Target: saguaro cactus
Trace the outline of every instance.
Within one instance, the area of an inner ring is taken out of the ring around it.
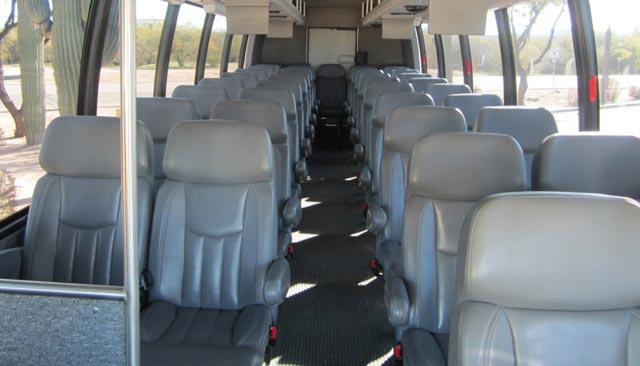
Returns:
[[[17,1],[19,18],[18,25],[18,33],[21,79],[21,85],[23,101],[23,114],[26,140],[29,145],[40,144],[45,126],[45,92],[43,46],[43,37],[48,28],[49,11],[48,3],[31,4],[27,1]]]
[[[44,36],[49,36],[49,30],[53,49],[53,66],[58,95],[58,107],[61,115],[71,115],[75,114],[77,104],[79,77],[84,35],[91,0],[51,0],[21,0],[19,13],[21,17],[28,16],[29,22],[20,21],[19,33],[24,33],[21,28],[25,26],[24,37],[33,36],[20,41],[20,49],[25,51],[24,57],[21,53],[21,60],[25,60],[25,69],[20,68],[23,76],[23,98],[30,97],[33,102],[29,103],[25,99],[25,107],[30,104],[43,109],[36,128],[31,129],[35,138],[31,140],[27,137],[28,144],[36,144],[40,142],[44,125],[44,95],[43,60],[42,45]],[[119,18],[120,0],[113,0],[111,8],[106,40],[103,46],[103,62],[110,62],[118,52],[119,40]],[[27,81],[28,74],[39,76],[38,82]],[[27,114],[25,110],[25,123],[28,137],[30,133],[27,121]],[[40,69],[33,71],[34,65],[38,65]]]

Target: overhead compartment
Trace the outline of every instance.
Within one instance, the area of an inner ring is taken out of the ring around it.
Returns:
[[[428,9],[429,19],[429,33],[434,34],[451,34],[458,35],[462,34],[469,35],[484,35],[486,27],[486,15],[489,9],[489,5],[488,0],[430,0]]]

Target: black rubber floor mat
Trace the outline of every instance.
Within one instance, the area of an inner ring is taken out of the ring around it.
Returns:
[[[391,352],[394,342],[393,329],[386,319],[383,302],[383,279],[373,277],[367,261],[373,256],[373,236],[366,234],[360,206],[365,196],[358,190],[356,179],[357,167],[349,162],[350,152],[323,151],[315,152],[309,163],[311,180],[303,185],[304,204],[302,225],[294,229],[295,251],[291,264],[292,276],[292,286],[287,299],[279,310],[279,341],[272,353],[273,357],[272,365],[391,365]]]

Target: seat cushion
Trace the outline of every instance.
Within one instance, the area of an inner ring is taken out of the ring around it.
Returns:
[[[432,334],[425,330],[415,328],[404,331],[401,342],[403,347],[403,365],[408,366],[428,365],[431,366],[444,366],[446,357],[445,354]]]
[[[166,302],[154,302],[142,311],[140,323],[141,353],[141,365],[261,365],[268,342],[268,335],[272,319],[271,311],[266,306],[250,306],[238,311],[234,310],[225,310],[177,307]]]

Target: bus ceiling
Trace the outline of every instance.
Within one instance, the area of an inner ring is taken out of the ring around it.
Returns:
[[[188,3],[201,5],[207,13],[223,15],[227,18],[227,32],[233,34],[264,34],[272,38],[292,38],[293,26],[306,24],[307,12],[313,13],[317,9],[341,9],[353,12],[353,15],[359,17],[359,23],[363,26],[382,26],[384,39],[411,39],[415,27],[423,23],[429,23],[429,32],[433,34],[483,35],[486,27],[486,12],[510,6],[523,0],[363,0],[247,0],[165,0],[172,4]]]

